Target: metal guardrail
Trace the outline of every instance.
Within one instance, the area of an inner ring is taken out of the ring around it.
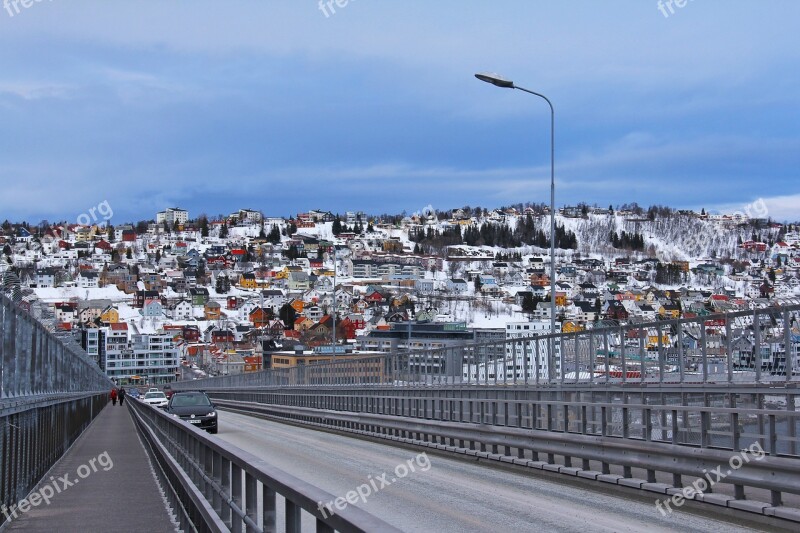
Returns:
[[[71,337],[58,337],[54,332],[47,309],[35,304],[28,310],[21,308],[0,292],[0,503],[8,507],[16,504],[28,494],[49,469],[69,448],[106,404],[112,383]],[[6,515],[0,515],[0,525],[6,520]]]
[[[160,467],[160,475],[173,508],[178,511],[181,526],[184,530],[249,532],[276,531],[282,520],[285,532],[301,532],[303,511],[310,515],[317,532],[389,532],[400,531],[353,505],[328,516],[323,514],[319,502],[333,501],[332,495],[278,469],[258,458],[161,411],[138,401],[133,401],[128,404]],[[283,513],[278,513],[277,497],[284,499]]]
[[[337,361],[181,382],[178,387],[203,388],[378,385],[396,387],[441,386],[544,386],[634,384],[702,384],[715,383],[744,384],[753,383],[778,385],[800,382],[800,306],[789,306],[636,324],[574,332],[532,336],[421,351],[405,351],[370,357],[347,357]]]
[[[567,430],[561,432],[539,431],[521,426],[494,426],[468,422],[408,418],[400,416],[344,412],[233,401],[218,400],[219,406],[247,413],[257,413],[273,419],[436,448],[445,451],[464,454],[647,490],[662,494],[675,494],[669,490],[682,488],[686,479],[702,479],[709,472],[721,471],[726,475],[719,485],[733,485],[734,496],[717,495],[706,489],[694,498],[701,501],[713,501],[722,505],[800,521],[800,510],[783,506],[783,494],[800,494],[800,460],[776,456],[774,446],[759,459],[737,449],[730,451],[708,447],[691,448],[655,441],[650,426],[640,441],[613,437],[606,422],[597,421],[603,429],[601,435],[591,428],[585,407],[583,420],[571,420]],[[759,506],[742,503],[751,489],[767,490],[771,495],[771,504]],[[656,473],[671,474],[672,484],[657,483]],[[598,410],[606,421],[609,411],[620,406],[599,405]],[[731,468],[731,458],[742,452],[738,468]],[[623,476],[611,474],[611,466],[623,467]],[[644,478],[634,478],[634,469],[644,473]],[[649,406],[632,406],[626,408],[648,410]],[[581,468],[573,468],[573,460],[581,461]],[[539,454],[547,454],[547,461],[539,461]],[[592,470],[592,462],[600,465],[600,470]],[[556,456],[562,457],[563,467],[556,462]],[[546,405],[546,410],[564,406]]]
[[[683,446],[736,450],[757,441],[767,452],[800,458],[800,412],[777,403],[766,404],[763,399],[771,395],[725,392],[697,394],[654,392],[648,395],[637,393],[570,393],[512,389],[499,387],[490,389],[468,389],[461,391],[450,388],[394,389],[362,389],[346,391],[336,388],[312,389],[232,389],[207,391],[216,400],[230,400],[289,407],[299,407],[330,412],[384,415],[444,422],[474,423],[489,426],[512,427],[543,431],[573,433],[663,442]],[[794,405],[795,393],[789,393],[790,403]]]
[[[71,335],[59,336],[51,329],[52,325],[48,323],[47,311],[34,304],[31,310],[25,310],[0,293],[0,391],[0,410],[4,401],[15,398],[66,392],[109,391],[112,383],[96,364],[74,340]]]

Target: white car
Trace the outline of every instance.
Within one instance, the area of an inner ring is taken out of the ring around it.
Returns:
[[[166,396],[163,392],[157,391],[152,392],[147,392],[144,397],[142,401],[150,405],[161,408],[165,408],[168,404],[168,400]]]

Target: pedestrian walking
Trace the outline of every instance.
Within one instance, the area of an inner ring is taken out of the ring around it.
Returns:
[[[122,405],[124,401],[126,394],[124,387],[122,387],[119,391],[118,395],[119,397],[120,405]]]
[[[110,393],[110,398],[112,402],[113,405],[116,405],[116,403],[118,395],[116,387],[113,387]]]

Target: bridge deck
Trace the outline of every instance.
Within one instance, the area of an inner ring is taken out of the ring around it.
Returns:
[[[36,492],[49,498],[49,504],[42,500],[25,512],[18,510],[7,531],[39,531],[51,533],[57,531],[175,531],[176,527],[168,512],[144,449],[127,408],[109,404],[100,414],[69,451],[55,466],[29,498],[31,503],[37,503]]]

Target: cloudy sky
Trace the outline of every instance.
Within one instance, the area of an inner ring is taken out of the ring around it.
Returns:
[[[579,1],[357,0],[322,11],[317,0],[43,0],[27,8],[10,1],[0,15],[0,220],[73,220],[106,200],[114,209],[113,223],[154,217],[156,211],[173,205],[213,215],[247,207],[280,217],[311,209],[362,210],[373,214],[473,206],[492,207],[526,201],[549,202],[549,114],[545,101],[521,92],[497,88],[475,80],[475,71],[499,72],[522,86],[548,95],[556,107],[556,204],[662,204],[676,207],[737,210],[762,197],[774,218],[800,221],[800,1],[695,0],[680,8],[659,10],[656,0]]]

